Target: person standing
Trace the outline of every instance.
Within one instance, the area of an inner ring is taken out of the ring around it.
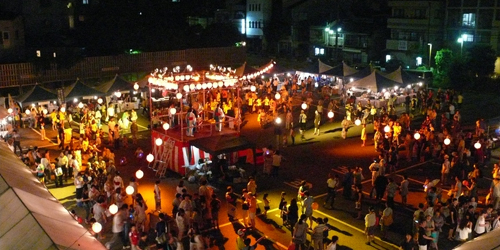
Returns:
[[[393,221],[393,209],[390,207],[388,201],[385,205],[385,209],[383,211],[380,219],[381,223],[381,230],[383,234],[383,238],[381,239],[386,240],[387,238],[389,226],[392,225]]]
[[[348,128],[350,124],[350,122],[345,115],[344,118],[341,123],[342,129],[342,138],[345,139],[346,139],[347,133]]]
[[[233,188],[230,186],[229,185],[226,189],[226,194],[225,196],[227,204],[228,204],[227,213],[229,220],[230,221],[231,221],[235,220],[236,216],[236,209],[237,199],[238,199],[237,195],[233,193]]]
[[[430,244],[428,243],[434,239],[432,237],[427,235],[426,232],[427,221],[425,220],[423,220],[419,222],[418,235],[418,240],[419,250],[427,250],[427,246]]]
[[[109,249],[114,249],[114,248],[120,239],[121,242],[125,249],[128,241],[125,232],[125,225],[127,221],[128,215],[128,206],[127,204],[123,204],[120,208],[118,212],[114,215],[112,223],[112,228],[113,236],[110,241],[105,244],[108,250]]]
[[[365,145],[365,144],[367,137],[366,124],[363,124],[361,132],[361,135],[362,145],[360,146],[364,147]]]
[[[491,198],[493,207],[494,210],[498,210],[500,206],[500,176],[496,176],[496,177],[492,182],[490,188],[489,194]]]
[[[351,167],[348,167],[348,172],[345,173],[343,179],[342,183],[343,189],[343,194],[344,198],[349,199],[351,199],[352,192],[353,176],[353,171]]]
[[[194,129],[196,125],[195,126],[196,118],[196,117],[194,113],[192,108],[190,108],[187,114],[186,119],[187,127],[187,131],[186,136],[193,137],[194,137]]]
[[[305,198],[303,202],[304,210],[304,214],[306,215],[306,219],[309,219],[310,224],[309,228],[312,228],[313,219],[312,215],[313,215],[312,203],[313,205],[314,200],[313,196],[310,195],[309,191],[305,191],[304,194]]]
[[[155,207],[155,211],[161,212],[161,190],[159,186],[160,182],[158,179],[155,183],[154,187],[154,191]]]
[[[23,153],[23,151],[21,147],[20,140],[21,142],[21,137],[18,132],[17,130],[13,130],[13,134],[12,137],[13,141],[14,153],[17,154],[17,150],[18,148],[20,152],[19,155],[22,155]]]
[[[319,135],[320,131],[319,133],[319,128],[321,121],[321,116],[317,109],[315,112],[314,123],[314,135]]]
[[[299,116],[299,130],[301,135],[301,139],[305,139],[304,133],[306,129],[307,116],[304,111],[305,110],[301,110],[301,112]]]
[[[392,178],[388,178],[389,183],[387,186],[386,190],[387,194],[386,199],[387,197],[387,203],[390,208],[394,208],[394,199],[396,192],[396,191],[398,188],[397,184],[396,184]]]
[[[447,155],[444,156],[444,161],[442,165],[441,176],[441,181],[442,185],[447,185],[448,178],[451,166],[450,165],[449,156]]]
[[[311,238],[313,245],[314,250],[323,250],[324,245],[323,240],[324,236],[324,232],[328,231],[328,227],[327,226],[324,222],[322,218],[318,218],[317,221],[318,225],[313,229],[311,234]]]
[[[133,144],[136,145],[137,145],[137,140],[138,126],[136,120],[133,120],[130,128],[132,136]]]
[[[115,149],[119,149],[120,147],[120,128],[118,124],[115,124],[114,130],[111,132],[113,133],[114,147]]]
[[[365,223],[365,233],[367,237],[367,241],[366,243],[367,245],[371,245],[372,242],[373,244],[374,238],[374,234],[376,226],[376,216],[374,207],[370,207],[369,209],[369,213],[367,214],[366,215],[364,219]]]
[[[55,168],[54,172],[55,176],[55,182],[56,188],[59,187],[63,187],[63,171],[61,166],[59,165]]]
[[[305,246],[307,235],[307,222],[306,224],[307,216],[303,213],[300,217],[299,221],[294,225],[294,228],[292,234],[293,238],[292,239],[293,242],[296,246],[295,250],[305,250]]]
[[[278,177],[279,171],[279,169],[281,165],[282,157],[280,153],[280,150],[276,150],[272,157],[272,169],[271,176],[274,177]]]
[[[222,125],[224,117],[224,113],[219,104],[218,103],[214,111],[214,117],[216,124],[216,131],[221,132],[222,128]]]
[[[400,185],[400,193],[402,200],[402,204],[405,206],[407,203],[407,196],[409,192],[409,185],[408,176],[404,174],[403,179]]]
[[[333,176],[333,174],[331,173],[329,173],[329,177],[327,181],[327,186],[328,190],[327,197],[323,205],[327,205],[328,202],[329,204],[329,208],[333,210],[334,208],[334,203],[336,196],[336,190],[339,185],[339,179],[338,175]]]

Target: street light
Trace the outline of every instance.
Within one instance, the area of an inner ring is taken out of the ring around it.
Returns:
[[[429,54],[428,63],[429,69],[431,68],[431,64],[432,48],[432,43],[428,43],[427,45],[429,46]]]
[[[467,38],[467,34],[462,34],[460,38],[457,39],[457,42],[461,44],[461,57],[463,53],[463,44]]]

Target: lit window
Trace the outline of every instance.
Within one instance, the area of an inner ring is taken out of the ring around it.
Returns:
[[[474,40],[474,35],[468,34],[463,34],[461,38],[463,39],[463,42],[473,42]]]
[[[391,55],[386,55],[386,62],[390,61],[391,59]]]
[[[422,57],[417,57],[416,60],[416,65],[418,66],[422,65]]]
[[[82,4],[86,5],[89,4],[89,0],[82,0]]]
[[[320,51],[320,49],[319,48],[315,48],[315,55],[319,55]]]
[[[475,27],[476,25],[475,18],[476,14],[474,13],[464,13],[463,16],[462,25],[464,26],[471,27]]]
[[[324,48],[321,48],[319,54],[324,55]]]
[[[39,57],[41,57],[41,51],[39,50],[36,51],[36,56]]]

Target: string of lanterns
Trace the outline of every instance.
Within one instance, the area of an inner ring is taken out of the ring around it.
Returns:
[[[276,63],[275,61],[271,61],[266,65],[262,67],[261,68],[261,69],[254,73],[249,74],[245,75],[240,78],[241,80],[254,79],[266,73],[273,68]]]

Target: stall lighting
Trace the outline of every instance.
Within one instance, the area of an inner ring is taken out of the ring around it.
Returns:
[[[115,204],[113,204],[109,206],[109,212],[114,215],[115,214],[118,212],[118,206]]]
[[[163,127],[164,130],[168,130],[170,127],[169,123],[164,123],[162,127]]]
[[[359,118],[355,120],[355,125],[357,126],[361,125],[361,121]]]
[[[136,91],[137,90],[139,89],[139,86],[137,82],[136,81],[133,87]]]
[[[444,144],[447,145],[448,145],[452,142],[451,141],[449,138],[445,138],[444,140]]]
[[[384,132],[389,133],[391,129],[389,125],[386,125],[384,128]]]
[[[416,132],[414,135],[414,139],[419,140],[421,137],[420,133]]]
[[[282,120],[280,117],[277,117],[275,120],[276,124],[281,124]]]
[[[63,113],[65,113],[66,110],[65,107],[61,107],[60,111]]]
[[[98,222],[94,222],[92,225],[92,231],[95,233],[100,233],[102,229],[102,225]]]
[[[78,105],[78,108],[82,109],[84,106],[84,105],[81,101]]]
[[[279,100],[281,97],[280,93],[276,93],[275,95],[275,99]]]
[[[301,108],[304,110],[306,110],[308,106],[307,103],[306,104],[305,102],[301,104]]]
[[[10,115],[13,111],[13,110],[14,109],[10,108],[7,110]]]
[[[481,144],[479,141],[474,144],[474,148],[479,149],[481,148]]]
[[[103,103],[103,99],[101,98],[100,98],[97,100],[98,104],[102,104]]]
[[[334,116],[334,112],[330,110],[328,113],[328,118],[332,119]]]
[[[30,113],[31,113],[29,109],[25,109],[27,110],[25,111],[26,115],[30,115]]]
[[[47,109],[43,109],[42,113],[43,111],[43,114],[47,115],[46,114],[48,113]]]
[[[135,190],[134,187],[129,185],[125,190],[128,195],[132,195],[133,194]]]
[[[154,159],[154,157],[151,153],[147,155],[146,159],[150,164]]]
[[[138,179],[142,179],[144,176],[144,172],[143,171],[139,169],[140,170],[137,170],[135,174],[137,178]]]
[[[78,101],[77,97],[76,99],[75,97],[73,100],[74,103],[77,103]]]
[[[116,97],[120,98],[122,94],[120,94],[122,93],[118,91],[114,93]]]
[[[155,143],[157,146],[161,146],[163,144],[163,140],[161,138],[157,138],[155,141]]]

